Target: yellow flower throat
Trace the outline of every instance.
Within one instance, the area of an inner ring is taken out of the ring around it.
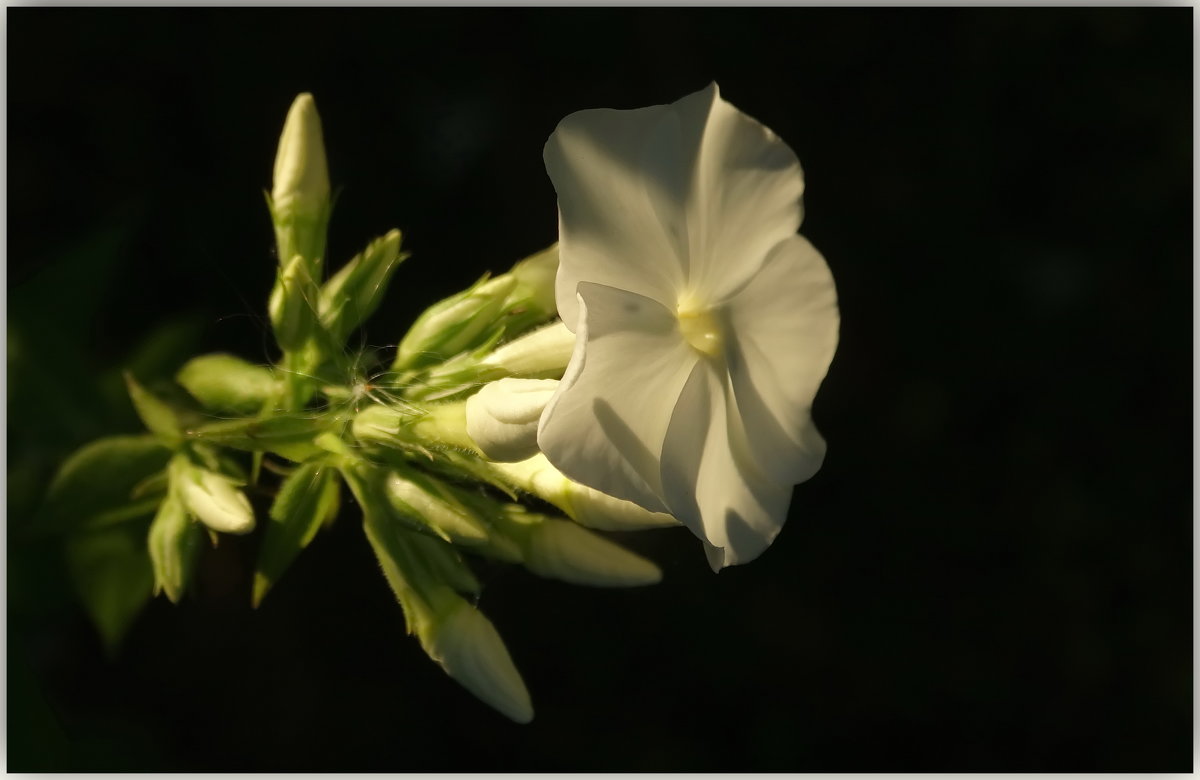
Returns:
[[[719,320],[711,309],[694,307],[685,300],[677,306],[677,318],[681,332],[689,345],[701,353],[711,358],[720,356],[723,346],[723,335]]]

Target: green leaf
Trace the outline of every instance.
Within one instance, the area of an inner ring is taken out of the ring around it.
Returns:
[[[107,513],[124,510],[133,502],[133,490],[146,480],[164,469],[172,453],[152,435],[116,436],[97,440],[79,449],[64,462],[51,483],[41,512],[42,524],[49,530],[77,530],[85,528],[97,518]],[[155,507],[151,506],[145,514],[152,513]]]
[[[321,526],[337,514],[340,502],[340,492],[336,469],[326,463],[311,462],[299,465],[284,481],[270,511],[270,518],[260,551],[255,575],[252,605],[257,608],[266,594],[296,557],[311,541]]]
[[[155,589],[164,592],[172,603],[178,603],[190,582],[201,549],[204,536],[203,527],[191,519],[179,498],[172,492],[162,502],[149,529],[148,546],[155,578]]]
[[[181,431],[182,426],[175,410],[165,402],[152,394],[138,383],[131,373],[127,372],[124,375],[128,391],[136,411],[148,430],[157,435],[168,447],[177,447],[182,440]]]
[[[194,358],[185,364],[176,377],[177,381],[207,408],[222,412],[244,415],[255,414],[282,390],[282,385],[268,368],[252,364],[234,356],[222,353],[215,353]]]
[[[73,583],[89,615],[95,624],[109,654],[115,652],[125,634],[151,595],[154,584],[154,574],[146,543],[150,523],[148,515],[143,522],[131,523],[73,535],[67,541],[66,556]]]

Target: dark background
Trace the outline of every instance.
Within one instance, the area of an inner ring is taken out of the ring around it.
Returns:
[[[1192,13],[1190,9],[657,9],[62,10],[8,9],[8,766],[10,770],[1074,770],[1190,771],[1192,696]],[[330,258],[339,262],[394,225],[412,251],[365,343],[393,344],[422,306],[555,240],[555,199],[540,158],[546,136],[572,110],[668,103],[715,80],[728,100],[772,128],[795,149],[807,171],[805,234],[825,253],[838,284],[843,322],[840,346],[814,411],[831,448],[822,472],[796,490],[788,527],[760,561],[712,575],[697,542],[682,529],[631,536],[627,542],[664,566],[662,585],[636,591],[600,591],[543,581],[511,568],[485,565],[482,607],[497,625],[532,691],[538,718],[521,728],[474,700],[421,654],[362,537],[354,506],[307,550],[257,612],[248,606],[256,536],[228,541],[205,558],[196,595],[177,608],[157,598],[111,661],[71,593],[54,548],[20,534],[57,460],[90,437],[138,428],[118,389],[100,404],[93,389],[165,325],[164,360],[221,349],[266,362],[272,341],[261,317],[275,262],[264,199],[282,118],[297,91],[314,92],[324,123],[333,180],[343,188],[330,232]]]

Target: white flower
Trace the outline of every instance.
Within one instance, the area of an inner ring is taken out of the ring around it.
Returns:
[[[528,459],[538,453],[537,430],[541,413],[557,388],[556,380],[504,378],[487,384],[466,402],[466,431],[485,456],[494,461],[513,462]]]
[[[754,559],[772,542],[786,518],[793,485],[812,477],[823,461],[826,445],[810,418],[811,404],[836,348],[839,318],[833,280],[823,257],[797,232],[802,216],[803,175],[795,154],[771,131],[720,98],[716,84],[669,105],[626,111],[602,109],[577,112],[563,120],[545,146],[545,164],[559,196],[561,258],[556,289],[559,314],[577,338],[570,365],[541,419],[538,442],[550,461],[572,479],[650,510],[671,513],[703,540],[713,569]]]

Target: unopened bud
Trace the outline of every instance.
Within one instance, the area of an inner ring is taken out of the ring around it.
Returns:
[[[440,301],[421,314],[400,343],[393,369],[400,370],[419,367],[442,360],[479,344],[496,325],[503,310],[508,296],[516,285],[516,278],[508,274],[482,281],[463,292]]]
[[[535,574],[576,584],[606,587],[626,587],[653,584],[661,580],[661,572],[655,564],[572,522],[525,511],[521,507],[511,506],[499,518],[502,527],[519,545],[525,566]]]
[[[635,530],[680,525],[676,518],[664,513],[652,512],[634,504],[572,481],[555,468],[542,453],[518,463],[497,463],[492,467],[514,487],[530,493],[554,505],[581,525],[600,530]]]
[[[326,208],[330,197],[330,185],[321,123],[313,97],[307,92],[296,97],[289,110],[280,138],[274,166],[273,187],[271,195],[274,211],[278,217],[316,217]]]
[[[222,474],[196,465],[189,461],[186,455],[177,455],[172,461],[172,488],[178,487],[180,499],[188,512],[214,531],[235,534],[246,534],[253,530],[255,523],[253,510],[245,494],[237,488],[234,480]]]
[[[544,317],[550,317],[556,314],[555,282],[560,260],[558,243],[515,264],[510,272],[517,279],[517,284],[510,296],[510,302],[536,308]]]
[[[480,699],[516,722],[524,724],[532,721],[534,713],[529,693],[502,640],[493,625],[482,613],[460,597],[455,596],[426,627],[419,635],[422,645],[430,657],[444,668],[447,674]]]
[[[350,332],[360,325],[375,311],[382,299],[394,271],[407,256],[400,253],[401,235],[400,230],[393,230],[381,238],[375,240],[361,253],[357,255],[326,282],[320,292],[319,309],[321,322],[338,344],[343,343]]]
[[[487,542],[489,534],[486,525],[467,507],[455,499],[452,493],[436,478],[413,471],[392,471],[384,481],[384,492],[393,509],[402,516],[428,527],[448,542],[475,546]]]
[[[466,402],[466,431],[485,456],[496,461],[517,461],[527,459],[538,453],[537,436],[538,423],[543,410],[557,388],[559,382],[552,380],[504,378],[487,384]]]
[[[190,580],[203,540],[201,526],[190,519],[182,502],[174,492],[170,492],[163,500],[150,527],[148,538],[148,548],[154,571],[156,590],[163,591],[171,602],[178,603]]]
[[[279,392],[280,384],[268,368],[252,364],[229,354],[217,353],[196,357],[186,363],[176,376],[176,380],[208,409],[239,414],[250,414],[260,411],[266,402]]]
[[[486,368],[500,371],[510,376],[540,378],[561,378],[571,358],[576,342],[575,335],[559,320],[506,343],[492,352],[480,362]]]

